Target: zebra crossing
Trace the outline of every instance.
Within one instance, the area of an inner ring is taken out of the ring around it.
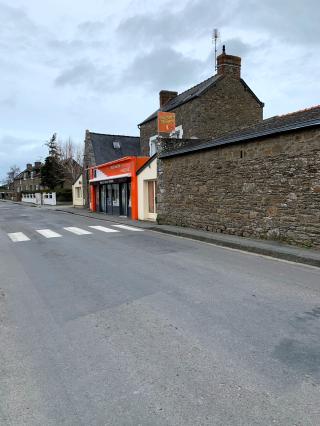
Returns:
[[[96,231],[106,233],[118,233],[123,230],[132,232],[143,231],[143,229],[137,228],[131,226],[121,225],[110,225],[110,227],[103,226],[99,225],[88,226],[90,229],[90,231],[86,229],[71,226],[69,227],[64,227],[63,230],[78,236],[87,235],[92,235]],[[45,229],[36,229],[35,232],[43,237],[47,239],[58,238],[64,237],[63,233],[60,233],[47,228]],[[31,241],[32,238],[22,232],[15,232],[13,233],[7,233],[10,240],[15,243],[20,242],[24,242]],[[119,229],[113,229],[117,227]]]

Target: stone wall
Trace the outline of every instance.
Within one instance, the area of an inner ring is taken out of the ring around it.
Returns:
[[[87,206],[88,208],[90,203],[89,200],[89,175],[88,168],[92,166],[96,165],[95,160],[92,143],[91,140],[90,133],[87,129],[86,131],[84,145],[84,153],[83,176],[83,195],[86,208]]]
[[[248,237],[278,240],[320,249],[320,129],[307,129],[245,143],[233,145],[158,160],[158,202],[157,207],[159,223],[190,227]]]
[[[249,126],[262,120],[263,108],[244,83],[237,79],[227,76],[217,81],[216,85],[212,87],[199,97],[192,100],[171,111],[176,113],[176,126],[183,125],[183,138],[189,138],[196,137],[200,139],[214,138],[228,132]],[[149,138],[157,134],[157,121],[155,119],[140,126],[140,142],[143,155],[149,155]]]

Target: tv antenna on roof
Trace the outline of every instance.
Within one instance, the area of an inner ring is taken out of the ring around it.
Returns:
[[[212,42],[214,43],[215,49],[215,71],[217,71],[217,42],[220,37],[220,34],[218,29],[216,27],[213,31],[212,38]]]

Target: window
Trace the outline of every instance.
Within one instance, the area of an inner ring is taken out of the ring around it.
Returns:
[[[76,187],[75,190],[76,194],[76,198],[81,198],[82,196],[82,194],[81,187]]]
[[[182,139],[183,135],[183,129],[182,125],[180,125],[176,127],[174,131],[170,133],[170,137],[173,138],[178,139]]]
[[[33,179],[34,179],[34,174],[33,170],[30,174],[30,178]]]
[[[156,202],[155,197],[156,190],[155,189],[156,181],[148,181],[148,209],[149,213],[155,213],[156,209],[155,206]]]
[[[150,137],[149,142],[149,153],[150,157],[156,154],[157,150],[157,135]]]
[[[116,149],[120,149],[121,147],[120,142],[118,141],[114,141],[113,144],[113,148]]]

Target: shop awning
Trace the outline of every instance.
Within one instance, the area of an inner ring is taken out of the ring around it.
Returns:
[[[103,181],[114,180],[123,178],[127,177],[131,177],[131,173],[121,174],[112,176],[108,176],[104,174],[103,173],[103,177],[100,173],[102,172],[100,172],[98,176],[95,178],[90,180],[89,183],[95,183]]]

